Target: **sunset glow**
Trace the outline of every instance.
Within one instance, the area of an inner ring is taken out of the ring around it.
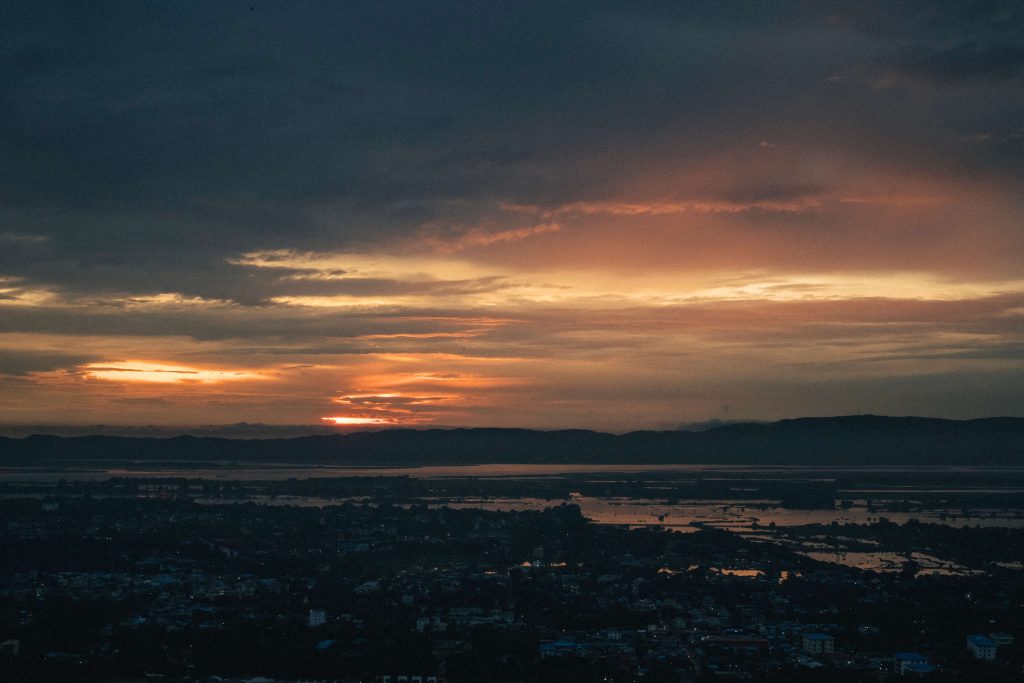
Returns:
[[[314,23],[270,6],[243,12],[204,6],[203,20],[171,33],[149,12],[125,9],[132,33],[90,19],[90,31],[69,31],[83,45],[50,55],[54,36],[35,28],[9,42],[21,57],[6,79],[19,106],[2,130],[6,167],[0,183],[0,423],[230,424],[581,427],[611,430],[674,429],[686,423],[865,412],[959,418],[1024,414],[1024,147],[1024,98],[1018,65],[993,63],[1019,42],[1006,12],[979,10],[958,23],[956,8],[766,5],[751,13],[710,6],[602,7],[577,11],[522,9],[524,22],[484,24],[449,7],[436,10],[451,39],[411,44],[393,26],[334,6]],[[76,56],[109,51],[128,72],[107,78]],[[381,51],[372,59],[334,33],[352,25]],[[217,48],[197,26],[217,26],[234,51]],[[418,26],[441,20],[410,11]]]
[[[331,417],[322,417],[321,419],[338,426],[382,425],[394,423],[393,421],[377,418],[342,416],[333,416]]]
[[[90,378],[120,382],[185,383],[191,382],[205,384],[244,380],[263,379],[261,375],[252,372],[214,370],[142,361],[117,361],[106,363],[92,363],[84,365],[82,369],[85,375]]]

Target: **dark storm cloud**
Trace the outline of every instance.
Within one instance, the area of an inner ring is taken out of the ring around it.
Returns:
[[[968,42],[945,49],[912,49],[901,52],[893,65],[911,75],[936,81],[953,83],[967,80],[986,79],[1002,80],[1024,78],[1024,49],[1019,44],[1007,45],[983,46],[973,42]]]
[[[885,3],[852,9],[847,4],[673,3],[638,6],[631,3],[309,3],[297,6],[248,3],[10,3],[0,15],[0,64],[3,166],[0,191],[4,233],[35,235],[47,241],[4,251],[3,272],[86,291],[169,291],[258,303],[270,285],[226,265],[224,260],[245,250],[291,246],[327,248],[409,233],[439,216],[473,223],[502,200],[542,205],[594,198],[620,185],[624,173],[640,164],[699,159],[723,146],[801,133],[854,148],[870,137],[883,157],[887,145],[925,147],[937,165],[966,154],[985,173],[985,156],[950,143],[954,134],[998,132],[1021,118],[1020,90],[996,105],[977,104],[956,117],[934,117],[942,84],[932,105],[908,103],[896,94],[830,78],[877,67],[941,82],[1016,78],[1021,73],[1021,11],[1011,3]],[[723,198],[777,197],[815,190],[806,184],[767,186],[759,178],[749,185],[706,190]],[[1023,165],[991,151],[992,169],[1019,176]]]
[[[24,376],[37,372],[43,372],[74,367],[97,358],[82,354],[70,354],[54,352],[24,350],[20,351],[4,349],[0,351],[0,375]]]

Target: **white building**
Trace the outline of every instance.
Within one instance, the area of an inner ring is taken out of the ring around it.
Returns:
[[[834,652],[834,638],[830,635],[822,633],[806,633],[802,635],[802,649],[808,653],[817,655],[826,654],[830,654]]]
[[[928,666],[929,664],[927,656],[914,652],[900,652],[895,654],[893,659],[894,671],[902,676],[914,673],[923,666]]]
[[[979,660],[992,661],[996,659],[996,644],[989,636],[980,634],[971,634],[967,636],[967,644],[969,649],[974,657]]]

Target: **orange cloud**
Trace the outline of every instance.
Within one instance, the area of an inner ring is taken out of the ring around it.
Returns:
[[[379,418],[374,418],[347,416],[330,416],[328,417],[321,417],[320,419],[338,426],[361,426],[380,425],[393,424],[395,421]]]
[[[200,368],[149,361],[116,361],[103,363],[90,363],[81,367],[87,378],[119,382],[139,382],[177,384],[182,383],[212,384],[231,381],[269,379],[266,375],[249,371]]]
[[[332,420],[337,424],[413,424],[431,422],[435,420],[446,403],[463,400],[463,396],[459,394],[415,394],[391,392],[393,393],[365,393],[342,395],[331,400],[346,409],[346,415],[339,421],[332,417],[322,419]]]
[[[450,252],[475,247],[483,247],[501,243],[516,242],[536,236],[558,232],[563,228],[559,223],[549,222],[525,227],[493,231],[477,227],[471,228],[448,239],[438,236],[430,236],[425,240],[437,250],[443,252]]]

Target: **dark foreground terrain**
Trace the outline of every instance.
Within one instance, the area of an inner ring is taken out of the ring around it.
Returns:
[[[1024,530],[923,524],[813,525],[742,534],[705,527],[678,531],[593,524],[573,505],[557,505],[544,511],[504,512],[439,507],[372,495],[362,501],[320,508],[229,503],[198,504],[186,483],[143,498],[144,487],[109,498],[110,486],[79,484],[51,495],[0,499],[0,681],[200,681],[265,677],[283,681],[585,682],[754,680],[777,681],[896,681],[902,667],[939,682],[1020,680],[1023,665],[1024,573],[1011,559],[1024,557]],[[815,560],[797,551],[808,546],[833,550],[884,547],[906,558],[896,572],[878,573]],[[943,557],[985,559],[985,569],[961,575],[930,574],[910,559],[923,552]],[[993,660],[977,659],[967,645],[970,634],[995,641]]]

